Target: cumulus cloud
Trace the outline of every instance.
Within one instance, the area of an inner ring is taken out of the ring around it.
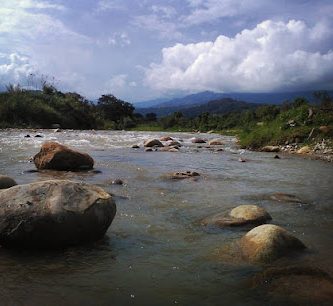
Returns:
[[[33,64],[30,63],[30,59],[26,56],[16,53],[9,54],[11,55],[0,54],[0,85],[2,88],[10,83],[15,84],[19,83],[24,86],[28,85],[23,83],[27,81],[29,75],[35,72],[35,68]]]
[[[224,92],[241,91],[263,92],[268,91],[302,89],[312,87],[318,87],[332,89],[333,81],[333,51],[328,47],[332,45],[332,33],[322,23],[310,28],[302,21],[276,22],[268,20],[258,24],[255,28],[244,30],[233,37],[219,36],[212,42],[202,42],[194,44],[179,44],[162,50],[162,62],[152,64],[146,71],[146,81],[152,88],[164,91],[173,90],[199,91],[204,90],[211,90]]]

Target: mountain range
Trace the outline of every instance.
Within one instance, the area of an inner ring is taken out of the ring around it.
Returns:
[[[189,95],[183,97],[166,100],[167,99],[157,99],[135,103],[136,112],[140,113],[144,115],[148,113],[155,113],[159,117],[169,115],[177,111],[181,111],[186,116],[190,117],[199,115],[200,113],[207,112],[221,114],[233,111],[237,111],[258,106],[258,104],[280,104],[288,100],[292,100],[298,97],[304,97],[310,101],[314,101],[313,92],[301,92],[279,93],[219,93],[208,91],[198,93]]]

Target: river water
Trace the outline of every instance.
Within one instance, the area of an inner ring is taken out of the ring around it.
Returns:
[[[248,229],[226,229],[204,228],[198,223],[200,219],[215,213],[224,212],[240,204],[256,204],[266,208],[273,218],[272,223],[283,227],[307,244],[308,250],[298,261],[315,264],[332,274],[333,266],[333,185],[332,164],[289,156],[281,155],[281,159],[273,159],[274,154],[251,152],[238,149],[234,138],[222,136],[224,152],[198,147],[189,140],[195,135],[183,133],[167,133],[172,137],[183,140],[183,146],[180,152],[143,152],[142,143],[146,138],[158,138],[166,133],[110,131],[65,131],[57,134],[50,130],[9,130],[0,132],[0,173],[11,176],[20,184],[55,178],[76,180],[98,185],[114,195],[117,206],[117,214],[104,240],[91,245],[50,252],[22,252],[0,249],[0,305],[231,305],[272,305],[268,295],[252,288],[251,279],[265,267],[237,262],[217,255],[217,251],[242,237]],[[30,161],[31,157],[38,152],[41,145],[45,140],[54,140],[90,154],[94,159],[97,172],[76,173],[66,172],[31,172],[35,167]],[[167,180],[162,176],[166,173],[185,170],[198,171],[201,175],[198,180]],[[302,203],[275,202],[268,196],[277,192],[292,194],[301,199]],[[126,183],[122,186],[112,185],[111,180],[121,178]],[[218,135],[202,134],[195,137],[216,138]],[[141,144],[141,149],[131,149],[132,144]],[[240,157],[248,162],[239,162]],[[37,133],[44,137],[36,138]]]

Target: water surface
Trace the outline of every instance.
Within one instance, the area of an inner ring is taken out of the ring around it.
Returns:
[[[68,131],[56,133],[50,130],[27,131],[10,130],[0,132],[0,173],[11,176],[20,184],[55,178],[76,180],[98,185],[114,195],[117,205],[117,214],[103,241],[91,245],[54,252],[17,252],[0,249],[0,288],[1,304],[6,305],[227,305],[256,305],[270,303],[265,294],[254,290],[250,285],[252,277],[264,267],[230,261],[215,256],[216,250],[238,240],[247,231],[240,229],[209,229],[201,227],[197,221],[209,215],[226,211],[240,204],[256,204],[266,208],[273,218],[272,223],[282,226],[302,240],[309,248],[306,254],[297,260],[319,266],[332,273],[333,255],[332,231],[333,227],[333,206],[332,165],[326,162],[307,160],[298,157],[284,156],[280,159],[273,159],[274,154],[250,152],[238,149],[233,137],[222,137],[225,143],[223,153],[206,148],[199,148],[189,140],[195,135],[183,133],[167,134],[183,141],[184,145],[179,153],[155,152],[146,152],[142,149],[131,149],[132,144],[142,144],[144,139],[166,135],[165,133],[98,131]],[[102,173],[42,172],[29,172],[35,168],[30,158],[38,152],[41,145],[45,140],[54,140],[90,154],[95,159],[95,168]],[[162,177],[165,173],[184,170],[198,171],[201,175],[199,180],[170,181]],[[276,192],[290,193],[302,199],[305,204],[276,202],[266,196]],[[111,181],[119,177],[126,182],[124,186],[112,185]],[[216,139],[216,135],[201,134],[196,136]],[[239,157],[245,158],[247,162],[238,162]],[[34,138],[36,134],[42,135],[42,138]]]

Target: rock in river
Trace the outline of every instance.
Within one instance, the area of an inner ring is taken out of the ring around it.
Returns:
[[[0,244],[7,247],[28,248],[60,248],[96,240],[102,238],[110,225],[116,213],[116,205],[111,196],[99,187],[87,184],[74,182],[66,180],[50,180],[15,186],[0,193]]]
[[[4,175],[0,175],[0,189],[4,189],[9,188],[13,186],[17,185],[16,181],[8,176]]]
[[[148,139],[150,140],[146,140],[144,143],[144,146],[147,147],[151,147],[158,146],[156,147],[161,147],[165,146],[161,143],[161,141],[157,139]]]
[[[211,145],[221,145],[225,144],[221,141],[223,140],[217,139],[213,139],[208,142],[210,146]]]
[[[239,244],[241,252],[243,258],[251,262],[268,263],[273,261],[294,251],[298,251],[306,248],[304,244],[300,240],[293,236],[281,227],[275,225],[269,224],[265,224],[254,228],[241,238]]]
[[[67,147],[56,142],[47,142],[42,145],[40,152],[35,155],[33,159],[36,167],[40,170],[45,169],[49,169],[66,171],[73,170],[85,170],[92,169],[94,164],[94,160],[88,154],[79,152],[71,149]]]
[[[199,138],[192,138],[191,141],[193,143],[205,143],[207,142],[203,139]]]
[[[201,175],[197,172],[193,171],[187,171],[185,172],[176,172],[167,174],[166,177],[170,179],[176,179],[174,180],[180,179],[195,178]]]
[[[265,209],[255,205],[240,205],[231,210],[228,216],[223,213],[218,214],[206,218],[201,221],[201,225],[212,225],[220,227],[227,227],[249,225],[249,224],[256,225],[262,224],[267,221],[272,219],[268,212]]]
[[[261,151],[264,152],[279,152],[280,150],[279,146],[265,146],[261,148]]]

